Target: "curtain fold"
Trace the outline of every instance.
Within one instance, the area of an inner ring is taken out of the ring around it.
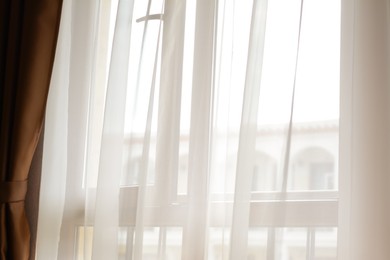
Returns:
[[[1,126],[0,133],[0,213],[1,217],[0,230],[0,259],[29,259],[30,235],[24,205],[24,201],[27,188],[28,173],[35,149],[41,132],[55,49],[61,9],[61,1],[43,1],[1,1],[0,6],[0,77],[1,84],[0,103]]]
[[[345,173],[339,177],[343,188],[340,193],[340,259],[390,259],[390,229],[389,176],[390,137],[389,133],[390,125],[390,55],[389,42],[390,38],[389,13],[390,1],[384,0],[375,1],[363,0],[343,0],[342,17],[341,81],[342,87],[341,98],[344,102],[341,107],[341,127],[340,138],[342,142],[340,153],[340,172]]]
[[[240,128],[240,137],[238,149],[237,166],[237,173],[235,188],[235,194],[233,211],[232,231],[230,253],[230,259],[243,259],[246,255],[245,249],[247,246],[249,223],[251,187],[252,178],[251,173],[251,163],[256,150],[255,144],[256,138],[259,103],[260,89],[261,84],[265,39],[265,34],[268,0],[263,1],[254,1],[252,13],[247,66],[245,78],[244,99],[243,103],[241,127]]]

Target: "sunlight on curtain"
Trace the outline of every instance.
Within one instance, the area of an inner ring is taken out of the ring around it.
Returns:
[[[37,259],[161,259],[337,259],[338,217],[338,192],[340,20],[340,0],[149,0],[113,0],[87,1],[65,0],[59,40],[46,120],[43,173]]]

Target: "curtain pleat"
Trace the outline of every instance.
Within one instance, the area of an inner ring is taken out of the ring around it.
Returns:
[[[41,0],[37,1],[21,0],[5,0],[0,2],[0,81],[1,85],[0,100],[0,185],[0,259],[15,259],[19,260],[28,259],[30,244],[30,233],[25,211],[25,205],[24,201],[27,188],[28,174],[31,162],[41,131],[55,50],[59,20],[61,10],[62,0]]]
[[[248,57],[244,93],[244,104],[242,112],[242,120],[241,124],[237,166],[237,178],[236,182],[233,213],[232,232],[230,252],[230,259],[243,259],[246,255],[246,248],[249,224],[250,204],[250,192],[252,179],[251,172],[251,163],[256,150],[255,144],[256,140],[257,124],[260,90],[264,50],[267,10],[268,0],[263,1],[254,1],[253,6]]]
[[[340,192],[340,246],[339,259],[390,259],[390,233],[389,218],[390,214],[389,191],[390,121],[389,105],[390,101],[390,84],[389,71],[390,67],[389,44],[389,4],[388,0],[371,1],[367,0],[344,0],[342,9],[341,82],[342,86],[341,97],[344,102],[341,107],[340,116],[345,120],[340,120],[340,139],[342,143],[340,153],[340,182],[343,188]]]

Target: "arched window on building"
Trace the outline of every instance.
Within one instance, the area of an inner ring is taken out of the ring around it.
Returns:
[[[140,180],[139,179],[140,174],[141,176],[142,164],[142,155],[135,155],[128,158],[123,163],[123,167],[121,179],[121,186],[134,186],[139,185]],[[155,182],[155,164],[154,160],[150,160],[148,161],[147,178],[146,183],[149,184],[154,184]]]
[[[336,165],[334,156],[329,152],[323,148],[319,147],[310,147],[302,150],[293,156],[290,166],[289,183],[289,190],[331,190],[335,189],[335,177]]]
[[[252,191],[272,191],[276,190],[277,178],[277,161],[269,155],[263,152],[257,151],[255,156],[253,169],[252,182]]]

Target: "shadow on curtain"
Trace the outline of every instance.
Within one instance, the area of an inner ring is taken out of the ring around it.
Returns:
[[[23,260],[29,258],[30,246],[30,231],[25,212],[25,200],[27,189],[28,173],[41,131],[55,50],[58,31],[59,20],[61,12],[62,0],[2,0],[0,4],[0,113],[0,240],[0,259],[12,259]]]

